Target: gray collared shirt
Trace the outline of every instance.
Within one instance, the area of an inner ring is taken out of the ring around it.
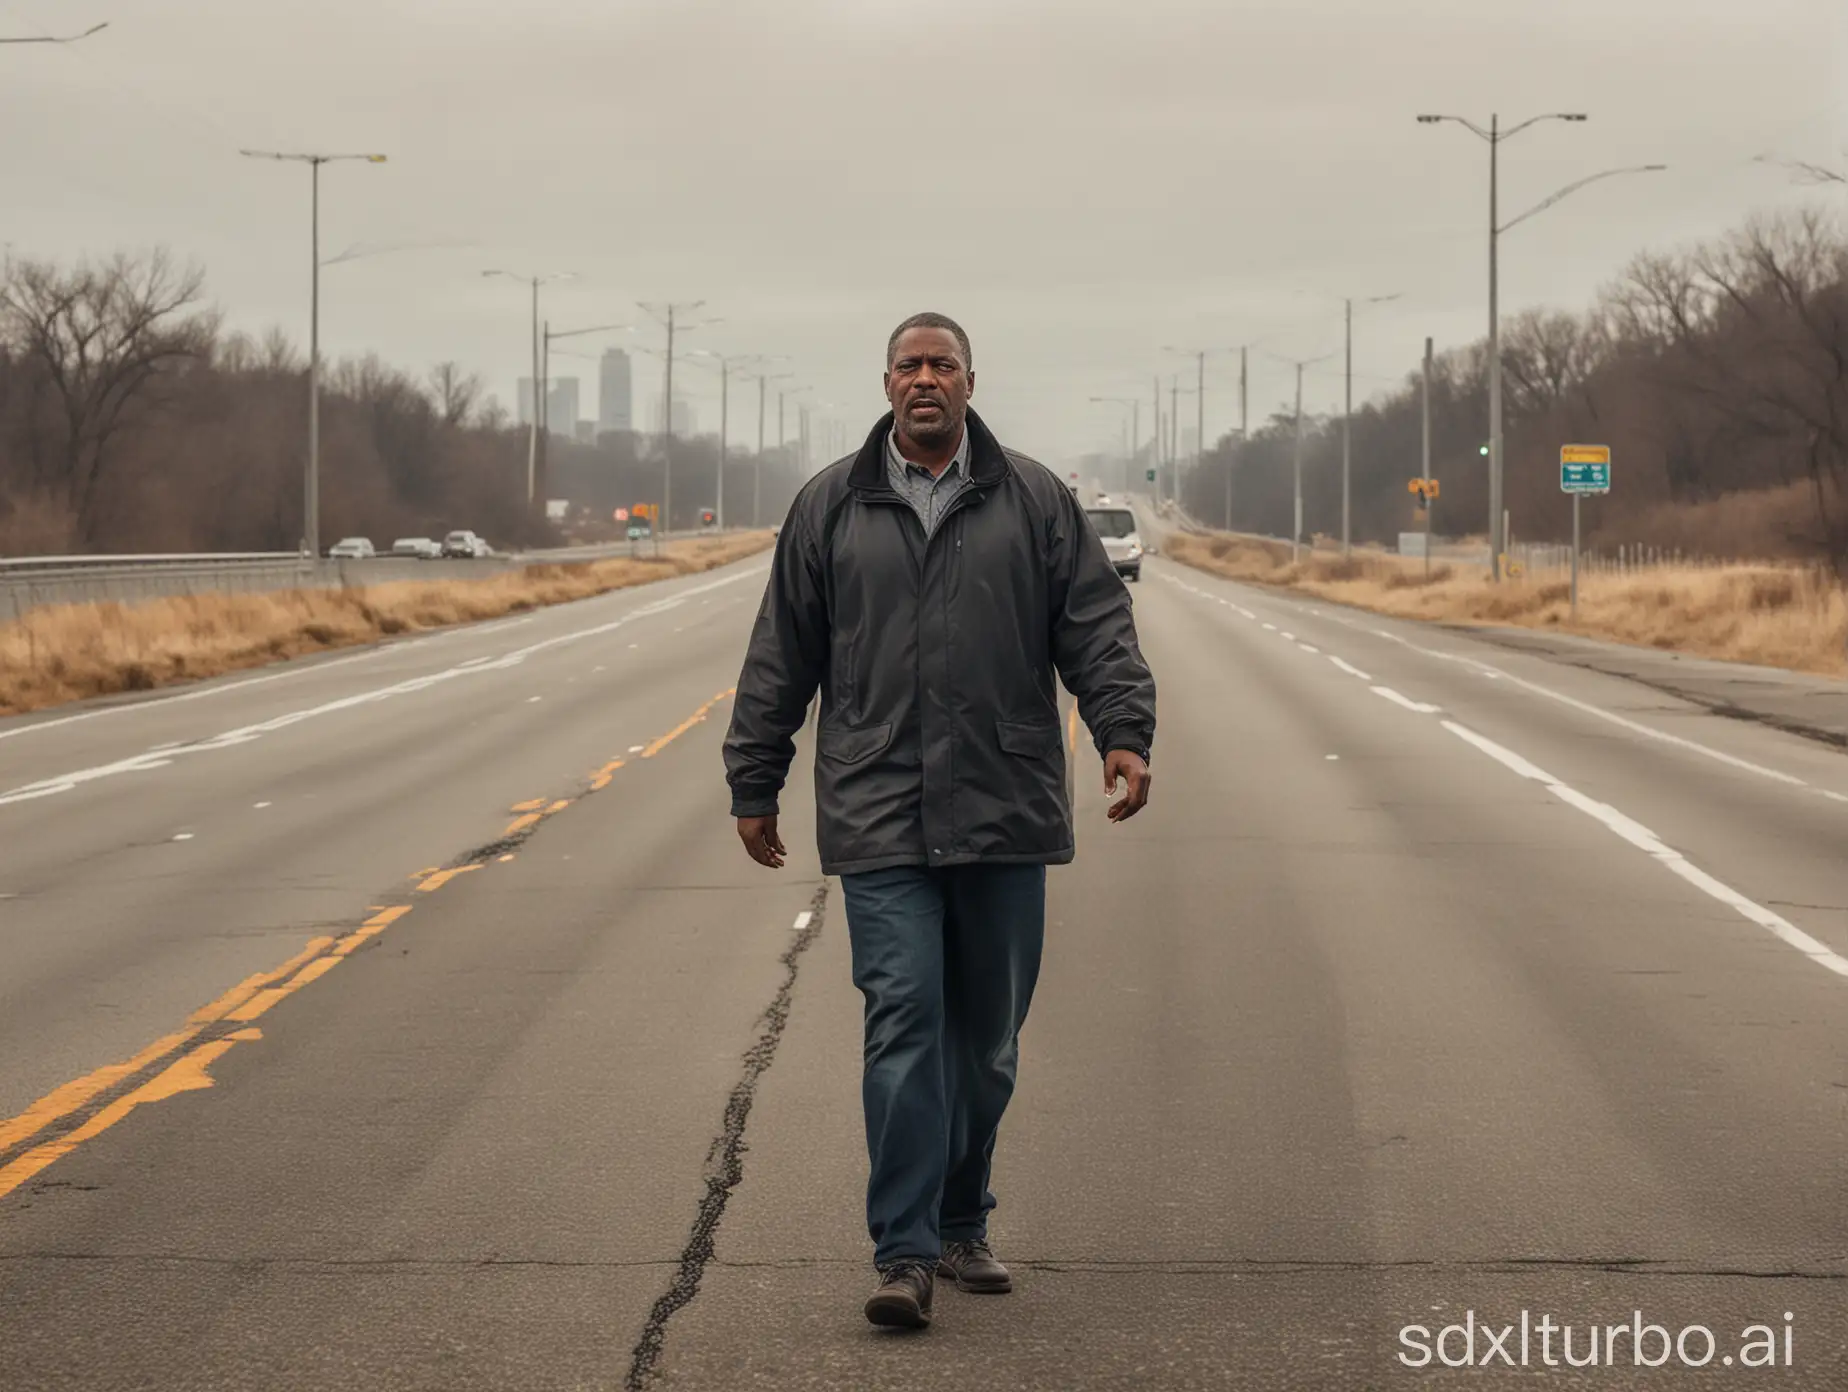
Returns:
[[[895,430],[888,434],[886,457],[889,483],[917,514],[927,537],[932,535],[952,502],[969,485],[970,433],[965,422],[961,443],[949,465],[935,478],[926,470],[906,460],[899,451]]]

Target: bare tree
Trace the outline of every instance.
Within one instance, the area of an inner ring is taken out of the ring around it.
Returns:
[[[102,263],[83,262],[68,270],[37,260],[9,261],[0,275],[0,335],[30,371],[36,406],[29,435],[35,460],[32,488],[58,495],[76,517],[80,538],[92,538],[121,432],[135,418],[159,407],[169,382],[190,363],[208,354],[216,333],[216,316],[196,308],[204,277],[197,267],[181,268],[162,250],[139,259],[120,254]]]
[[[465,372],[455,361],[446,361],[436,365],[430,373],[430,385],[439,415],[445,425],[452,428],[465,426],[470,423],[484,390],[484,382],[478,374]]]

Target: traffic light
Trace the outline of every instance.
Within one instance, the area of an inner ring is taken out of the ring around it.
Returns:
[[[1484,442],[1479,447],[1479,454],[1486,458],[1490,453],[1490,446],[1488,442]]]

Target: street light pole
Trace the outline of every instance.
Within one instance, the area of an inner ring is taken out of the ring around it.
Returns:
[[[82,32],[61,36],[47,35],[12,37],[0,37],[0,45],[46,44],[65,45],[79,42],[109,27],[109,22],[103,21]]]
[[[1448,122],[1464,126],[1490,145],[1489,212],[1489,360],[1490,566],[1492,579],[1501,580],[1506,543],[1503,495],[1504,458],[1501,360],[1499,325],[1499,240],[1502,234],[1584,186],[1603,179],[1631,173],[1660,172],[1667,166],[1659,164],[1618,168],[1595,174],[1569,185],[1506,224],[1499,222],[1499,145],[1537,123],[1552,120],[1583,124],[1589,117],[1583,113],[1546,113],[1529,119],[1505,130],[1500,127],[1498,114],[1492,115],[1488,130],[1463,117],[1422,113],[1416,119],[1425,124]]]
[[[1344,300],[1345,312],[1345,388],[1342,442],[1342,553],[1344,557],[1351,553],[1351,433],[1353,414],[1353,335],[1354,299],[1349,297]],[[1370,297],[1362,302],[1367,305],[1389,302],[1400,298],[1401,291],[1388,295]]]
[[[543,356],[544,334],[539,313],[539,292],[541,284],[550,281],[576,278],[573,272],[526,275],[498,269],[482,271],[483,278],[506,278],[530,285],[531,298],[532,366],[527,488],[528,510],[537,507],[541,483],[540,434],[545,427],[547,382],[543,374],[550,369]]]
[[[1279,356],[1279,360],[1293,365],[1296,370],[1295,436],[1293,462],[1293,513],[1292,560],[1299,558],[1304,525],[1303,474],[1304,444],[1304,429],[1302,405],[1304,372],[1307,366],[1333,358],[1336,353],[1327,353],[1312,358],[1297,360]]]
[[[1129,443],[1125,458],[1125,491],[1131,491],[1127,472],[1133,468],[1136,452],[1139,448],[1139,398],[1092,396],[1089,401],[1096,404],[1110,404],[1130,407],[1130,414],[1121,419],[1125,431],[1131,430],[1133,421],[1133,438]]]
[[[304,480],[304,514],[302,548],[307,555],[319,556],[319,396],[320,392],[319,327],[319,171],[322,164],[339,161],[361,161],[376,164],[386,163],[386,155],[373,153],[358,154],[297,153],[249,150],[239,151],[246,157],[276,161],[309,164],[311,171],[311,308],[309,386],[308,452]]]
[[[1353,301],[1349,297],[1345,301],[1345,370],[1344,409],[1342,439],[1342,495],[1341,518],[1342,554],[1345,558],[1350,554],[1351,538],[1351,460]]]

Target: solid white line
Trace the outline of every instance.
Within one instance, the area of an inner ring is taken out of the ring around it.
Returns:
[[[1407,709],[1419,714],[1434,714],[1440,711],[1441,707],[1411,700],[1392,688],[1381,685],[1375,685],[1370,688],[1374,693]]]
[[[1626,718],[1615,713],[1517,676],[1472,657],[1422,648],[1416,649],[1439,659],[1474,667],[1485,675],[1504,680],[1564,705],[1646,737],[1691,751],[1725,764],[1790,786],[1807,787],[1805,780]]]
[[[1613,807],[1573,789],[1519,755],[1461,725],[1447,720],[1443,727],[1524,778],[1543,784],[1553,796],[1596,820],[1630,844],[1645,852],[1679,877],[1772,934],[1828,970],[1848,979],[1848,959],[1786,920],[1699,868],[1665,843],[1654,832]]]
[[[1371,682],[1372,678],[1369,674],[1354,666],[1338,656],[1331,655],[1329,660],[1341,670],[1352,676],[1364,681]]]
[[[24,785],[0,795],[0,807],[70,791],[79,785],[122,774],[166,768],[178,757],[250,743],[266,735],[318,717],[424,690],[455,679],[515,667],[537,654],[588,638],[603,636],[642,618],[665,612],[683,603],[686,598],[759,572],[744,572],[656,601],[602,624],[557,635],[492,658],[478,658],[380,688],[363,691],[176,747],[159,756],[143,754]]]
[[[541,616],[535,612],[474,625],[464,625],[431,633],[396,639],[357,653],[299,665],[247,679],[155,696],[134,702],[47,719],[0,730],[0,741],[83,722],[151,711],[301,677],[454,638],[492,634],[503,629],[524,626]],[[757,568],[747,574],[763,574],[765,568]]]
[[[1834,801],[1848,803],[1848,795],[1817,787],[1801,778],[1725,752],[1686,737],[1660,730],[1519,676],[1470,655],[1433,649],[1380,629],[1368,629],[1374,635],[1431,658],[1468,667],[1489,680],[1503,680],[1568,707],[1663,744],[1677,747],[1729,766],[1789,786],[1808,789]],[[1364,626],[1352,620],[1331,614],[1331,620],[1359,630]]]

